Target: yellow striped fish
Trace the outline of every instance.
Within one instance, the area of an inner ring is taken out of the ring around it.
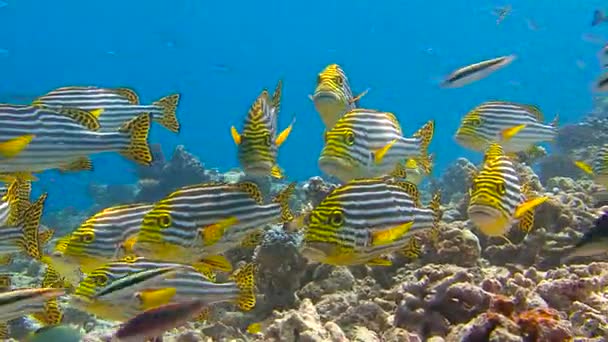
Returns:
[[[434,121],[430,121],[410,138],[403,137],[401,126],[393,113],[364,109],[356,109],[347,113],[339,119],[335,126],[325,133],[325,144],[319,159],[319,167],[325,173],[335,177],[344,182],[358,178],[369,178],[387,175],[392,173],[400,162],[412,158],[416,158],[426,170],[430,171],[430,164],[428,160],[428,148],[434,133]]]
[[[536,207],[546,201],[549,197],[532,197],[526,184],[522,183],[516,170],[510,158],[505,155],[501,146],[497,144],[491,144],[487,151],[483,167],[475,176],[470,191],[470,202],[467,210],[469,218],[482,233],[491,237],[501,237],[508,240],[506,235],[514,223],[519,223],[520,229],[527,233],[533,228],[534,220],[534,211]]]
[[[516,56],[514,55],[509,55],[487,60],[464,67],[458,69],[453,72],[442,82],[441,86],[445,88],[453,88],[460,87],[479,80],[488,76],[492,73],[508,65],[515,60]]]
[[[140,257],[129,256],[117,261],[109,263],[92,272],[79,284],[72,297],[72,306],[105,319],[120,321],[124,321],[146,310],[170,303],[174,303],[192,300],[200,300],[210,305],[222,302],[234,302],[242,311],[250,311],[255,305],[256,300],[254,291],[256,266],[249,263],[231,275],[232,281],[224,283],[215,283],[207,278],[195,268],[181,264],[151,260]],[[154,269],[171,267],[176,269],[176,274],[149,286],[145,289],[135,286],[131,292],[120,298],[110,297],[107,301],[95,296],[98,292],[114,282],[135,273]]]
[[[31,134],[36,137],[17,155],[9,159],[1,159],[0,172],[4,173],[19,172],[39,172],[49,169],[69,167],[92,154],[107,152],[117,152],[130,159],[144,165],[150,164],[152,157],[147,141],[150,124],[150,114],[143,114],[133,119],[114,132],[96,132],[99,128],[99,123],[95,117],[88,112],[76,109],[65,109],[57,112],[32,106],[11,105],[3,104],[0,108],[0,141],[7,141],[26,134]]]
[[[575,164],[585,172],[593,176],[594,182],[601,185],[608,190],[608,143],[602,146],[599,150],[597,154],[590,164],[588,164],[583,161],[575,161]]]
[[[48,262],[54,266],[60,274],[73,283],[79,282],[81,273],[88,273],[106,263],[132,253],[131,246],[125,245],[128,239],[136,235],[143,221],[143,217],[153,208],[153,204],[141,203],[116,206],[104,209],[89,218],[70,234],[59,240],[54,250],[48,257]]]
[[[337,64],[330,64],[319,73],[317,77],[317,83],[315,91],[310,97],[314,104],[316,109],[325,125],[326,129],[331,129],[344,114],[360,106],[358,100],[366,94],[368,90],[354,97],[348,79],[342,68]]]
[[[244,122],[242,134],[233,125],[231,128],[232,137],[238,148],[238,158],[242,168],[247,175],[255,177],[262,176],[270,176],[278,179],[283,178],[282,172],[277,163],[278,148],[283,144],[289,135],[293,127],[294,121],[285,129],[279,133],[278,130],[278,114],[281,96],[282,82],[279,80],[272,99],[269,96],[268,92],[265,90],[260,94],[251,107]]]
[[[304,217],[304,236],[301,251],[304,256],[313,261],[334,265],[356,265],[360,264],[377,265],[388,265],[392,263],[383,257],[394,252],[400,251],[410,257],[416,257],[421,253],[418,237],[419,233],[437,237],[438,225],[441,217],[439,192],[435,194],[428,208],[424,208],[419,205],[419,194],[415,184],[386,177],[384,178],[356,179],[335,189],[317,206]]]
[[[130,88],[104,88],[92,86],[70,86],[55,89],[33,101],[33,105],[53,109],[76,108],[91,112],[98,118],[101,132],[112,132],[117,130],[129,121],[143,113],[150,113],[153,121],[157,122],[172,132],[179,133],[180,125],[176,116],[176,111],[180,98],[179,94],[168,95],[149,105],[140,104],[138,95]]]
[[[45,326],[61,324],[63,317],[63,313],[59,305],[57,298],[52,298],[42,303],[36,303],[31,305],[32,317]],[[41,285],[42,288],[49,288],[64,289],[67,284],[64,280],[51,266],[47,265]]]
[[[465,115],[455,135],[455,140],[463,147],[480,152],[484,151],[493,143],[499,143],[506,153],[510,154],[529,150],[539,143],[553,141],[557,135],[558,118],[556,117],[551,124],[544,124],[543,115],[538,107],[530,105],[501,101],[489,101],[481,104]]]
[[[252,235],[258,236],[263,228],[268,224],[290,221],[293,217],[289,205],[289,198],[295,188],[295,183],[290,184],[277,195],[271,203],[264,204],[262,195],[256,184],[251,182],[242,182],[234,184],[218,183],[211,182],[181,188],[157,203],[151,211],[144,216],[142,226],[135,239],[133,249],[136,254],[150,258],[175,262],[192,263],[202,260],[211,268],[229,272],[231,268],[229,261],[218,255],[249,240]]]

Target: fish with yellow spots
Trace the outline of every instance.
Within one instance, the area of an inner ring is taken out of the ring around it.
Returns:
[[[278,148],[283,144],[291,132],[295,119],[290,124],[286,129],[279,133],[278,128],[278,113],[280,105],[282,83],[280,80],[275,90],[274,95],[270,97],[267,90],[262,91],[250,108],[244,122],[241,134],[233,125],[231,129],[232,138],[237,146],[237,153],[239,161],[246,175],[254,177],[270,176],[274,178],[280,179],[284,177],[280,167],[277,163]]]
[[[290,184],[277,194],[270,203],[264,204],[263,197],[257,185],[252,182],[246,181],[232,184],[215,182],[198,184],[181,188],[156,203],[153,209],[144,216],[141,228],[134,238],[133,249],[135,254],[155,259],[186,263],[202,262],[212,269],[229,272],[232,266],[221,254],[246,242],[251,243],[252,236],[259,239],[266,225],[290,221],[293,217],[289,205],[289,199],[295,188],[295,183]]]
[[[353,180],[335,189],[311,211],[297,219],[304,227],[301,253],[311,261],[334,265],[357,265],[362,264],[386,266],[392,262],[384,257],[395,252],[400,252],[413,259],[422,253],[419,240],[422,234],[436,238],[441,217],[439,192],[435,194],[428,208],[421,207],[417,188],[414,184],[389,177]]]
[[[370,178],[383,176],[391,174],[403,161],[414,157],[421,166],[430,173],[430,162],[428,158],[428,147],[433,137],[434,131],[434,120],[429,121],[410,138],[404,137],[399,122],[393,113],[366,109],[356,109],[347,113],[329,130],[325,134],[325,143],[318,162],[320,169],[328,175],[333,176],[343,182],[358,178]]]
[[[344,114],[354,109],[359,107],[359,99],[365,95],[369,90],[366,90],[360,94],[354,96],[347,77],[340,65],[336,64],[330,64],[323,69],[318,75],[314,94],[309,96],[327,129],[331,129]]]
[[[131,88],[105,88],[93,86],[69,86],[55,89],[35,99],[32,105],[53,109],[76,108],[90,112],[98,119],[101,132],[109,132],[118,130],[122,125],[143,113],[150,113],[153,120],[172,132],[178,133],[180,128],[176,113],[181,94],[170,94],[149,105],[141,105],[138,94]]]
[[[493,143],[487,150],[482,168],[474,177],[470,190],[470,199],[467,211],[469,219],[482,233],[490,237],[501,237],[510,242],[506,237],[513,224],[518,223],[520,229],[527,233],[533,228],[535,212],[535,208],[546,201],[548,197],[544,196],[540,197],[533,196],[527,185],[521,181],[511,159],[505,155],[501,145]]]
[[[557,137],[558,116],[549,124],[543,123],[544,119],[542,112],[536,106],[503,101],[489,101],[477,106],[463,117],[461,124],[455,135],[456,142],[466,148],[483,153],[492,143],[499,143],[507,154],[531,150],[536,145],[543,142],[551,142]]]
[[[433,166],[434,154],[430,154],[425,162],[428,164],[423,165],[413,158],[408,159],[405,163],[400,163],[397,168],[394,172],[389,174],[395,177],[402,178],[416,185],[420,184],[424,178],[428,177],[432,171]]]
[[[142,203],[115,206],[104,209],[88,218],[76,229],[71,233],[61,238],[57,243],[54,249],[46,258],[48,263],[53,265],[61,275],[69,279],[74,284],[79,283],[82,273],[88,273],[108,262],[127,255],[132,254],[132,246],[128,245],[129,238],[135,236],[139,230],[143,221],[143,217],[153,208],[154,204]]]
[[[123,321],[127,320],[144,311],[168,304],[194,300],[200,300],[207,305],[223,302],[233,302],[243,311],[250,311],[255,305],[256,300],[254,291],[256,266],[249,263],[233,273],[230,281],[223,283],[217,283],[209,279],[197,269],[187,265],[151,260],[140,257],[130,256],[107,264],[90,273],[78,286],[72,297],[71,303],[75,307],[104,319]],[[134,286],[132,291],[123,290],[124,296],[96,297],[97,293],[111,284],[125,277],[139,272],[171,267],[176,268],[175,274],[171,276],[149,285],[144,289],[138,286]]]
[[[586,173],[592,176],[595,183],[601,185],[608,190],[608,143],[602,146],[598,151],[592,160],[590,164],[583,161],[575,161],[574,163],[581,169]]]

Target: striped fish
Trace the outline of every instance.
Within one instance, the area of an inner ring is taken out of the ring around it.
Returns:
[[[72,305],[79,309],[109,320],[124,321],[146,310],[170,303],[174,303],[192,300],[200,300],[209,305],[221,302],[234,302],[242,311],[250,311],[255,305],[255,265],[251,264],[246,265],[232,274],[232,281],[221,283],[212,282],[196,269],[187,265],[151,260],[140,257],[129,256],[120,260],[109,263],[92,272],[78,285],[72,298]],[[99,291],[116,281],[135,273],[169,267],[176,268],[176,274],[148,287],[144,291],[135,285],[133,291],[127,295],[118,298],[110,297],[108,301],[96,297]]]
[[[528,232],[533,228],[534,220],[534,209],[548,199],[548,197],[533,197],[528,189],[527,184],[521,182],[518,174],[510,158],[505,155],[501,146],[497,144],[491,144],[485,154],[485,161],[480,171],[474,176],[470,191],[470,199],[467,212],[470,220],[483,234],[492,237],[501,237],[508,240],[506,235],[514,223],[518,223],[521,230]]]
[[[317,111],[320,115],[326,129],[331,129],[344,114],[358,107],[360,98],[367,94],[368,89],[355,97],[350,87],[348,78],[341,67],[337,64],[330,64],[318,74],[316,88],[314,94],[309,96],[313,102]]]
[[[59,240],[54,250],[48,257],[48,262],[54,266],[61,275],[67,278],[73,283],[77,283],[80,279],[81,272],[88,273],[106,263],[131,253],[131,246],[124,245],[128,239],[136,234],[141,226],[144,216],[153,208],[153,204],[141,203],[133,204],[116,206],[104,209],[89,218],[70,234]]]
[[[347,113],[339,119],[335,126],[325,133],[325,144],[319,159],[319,166],[322,171],[344,182],[357,178],[369,178],[387,175],[393,172],[399,163],[410,158],[416,158],[426,170],[430,171],[430,165],[428,159],[428,148],[434,133],[434,120],[429,121],[411,138],[404,138],[401,127],[395,115],[391,113],[365,109],[356,109]]]
[[[290,184],[279,193],[271,203],[264,204],[262,195],[256,184],[251,182],[243,182],[232,184],[211,182],[181,188],[157,203],[151,211],[144,216],[143,223],[135,239],[133,249],[136,254],[150,258],[185,263],[194,263],[202,259],[211,268],[229,272],[231,268],[229,261],[218,255],[251,240],[252,235],[258,238],[264,226],[274,223],[290,221],[293,217],[289,205],[289,199],[295,188],[295,183]]]
[[[283,178],[282,172],[277,163],[278,148],[283,144],[291,132],[294,122],[292,122],[286,129],[279,133],[278,130],[278,114],[282,89],[282,82],[279,81],[276,88],[272,100],[269,96],[268,92],[265,90],[260,94],[251,107],[244,122],[242,134],[233,125],[231,128],[232,137],[238,148],[237,155],[242,168],[247,175],[255,177],[264,176],[270,176],[276,178]]]
[[[543,124],[544,119],[540,110],[535,106],[502,101],[491,101],[481,104],[465,115],[455,135],[455,140],[462,146],[478,152],[483,152],[494,142],[499,143],[506,153],[511,154],[528,150],[538,143],[552,141],[556,138],[558,118],[556,117],[551,124]]]
[[[32,106],[11,105],[3,104],[0,108],[0,141],[6,141],[27,133],[36,136],[24,150],[16,156],[9,159],[2,159],[0,165],[0,172],[38,172],[55,168],[64,168],[92,154],[104,152],[118,152],[126,157],[144,165],[149,165],[152,159],[147,140],[150,123],[150,114],[142,114],[126,124],[117,131],[113,132],[95,132],[100,127],[97,119],[86,111],[67,109],[61,113]]]
[[[439,205],[440,201],[439,193],[435,194],[428,208],[424,208],[419,205],[419,196],[416,186],[411,183],[384,177],[386,178],[356,179],[335,189],[316,207],[304,218],[305,229],[301,253],[312,261],[335,265],[388,265],[392,263],[383,257],[394,252],[400,251],[411,257],[416,257],[421,253],[417,235],[422,233],[437,236],[438,226],[441,216]]]
[[[591,175],[596,183],[601,185],[608,190],[608,143],[602,146],[597,153],[590,164],[588,164],[583,161],[575,161],[575,165],[576,165],[580,168],[587,173]]]
[[[104,88],[92,86],[72,86],[58,88],[34,100],[33,105],[52,109],[77,108],[97,114],[101,132],[114,132],[134,118],[144,113],[150,113],[153,120],[172,132],[179,133],[180,125],[176,116],[176,111],[180,98],[180,94],[174,94],[164,97],[150,105],[143,105],[139,103],[139,96],[130,88]]]
[[[65,290],[56,288],[23,288],[21,289],[15,289],[0,293],[0,321],[5,322],[30,314],[36,313],[43,304],[49,300],[61,296],[65,294]]]
[[[41,260],[42,255],[41,248],[54,236],[54,230],[50,229],[41,230],[40,220],[46,198],[46,194],[42,194],[37,201],[29,206],[14,226],[8,226],[0,227],[0,260],[5,264],[11,261],[13,254],[23,253],[37,260]]]
[[[451,73],[441,84],[442,87],[447,88],[452,88],[461,87],[484,78],[498,70],[508,65],[515,60],[516,56],[514,55],[507,55],[509,56],[504,56],[479,62],[465,67],[460,68]]]

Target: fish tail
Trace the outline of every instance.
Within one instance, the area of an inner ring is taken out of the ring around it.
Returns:
[[[27,255],[36,260],[42,260],[42,254],[39,231],[40,221],[47,196],[44,192],[38,199],[38,200],[31,205],[24,214],[22,220],[22,225],[23,235],[21,243],[21,247]]]
[[[45,326],[49,325],[53,325],[60,324],[63,318],[63,314],[58,304],[58,300],[54,298],[48,300],[44,305],[43,311],[34,313],[31,316]]]
[[[237,300],[237,303],[240,309],[244,311],[250,311],[254,307],[256,303],[256,299],[254,290],[255,286],[255,275],[257,267],[254,263],[249,263],[239,269],[233,273],[231,277],[236,283],[240,290],[240,294]]]
[[[180,94],[173,94],[166,96],[157,101],[153,103],[153,105],[161,108],[162,112],[162,116],[153,119],[172,132],[179,133],[180,129],[180,124],[177,118],[176,113],[177,107],[179,103],[180,98]]]
[[[125,157],[143,165],[150,165],[152,161],[152,155],[148,141],[148,137],[151,124],[151,115],[148,113],[144,113],[136,117],[122,126],[119,131],[121,132],[130,134],[131,141],[129,145],[120,152]]]
[[[296,184],[297,183],[293,182],[286,187],[274,198],[273,202],[280,204],[281,214],[281,222],[284,223],[292,221],[294,217],[293,213],[290,208],[289,203],[290,198],[295,190]]]
[[[434,134],[435,126],[435,120],[430,120],[415,133],[414,132],[414,137],[420,139],[420,155],[424,156],[428,155],[428,148],[433,138]]]
[[[439,224],[441,220],[442,216],[441,207],[440,209],[441,201],[441,195],[440,191],[434,192],[434,194],[430,203],[428,207],[433,213],[433,227],[431,231],[431,243],[436,244],[439,239],[440,229]]]
[[[7,322],[0,322],[0,338],[4,340],[8,340],[11,336],[10,335],[10,330]]]

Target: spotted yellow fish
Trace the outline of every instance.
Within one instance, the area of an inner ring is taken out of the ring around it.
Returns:
[[[328,175],[335,177],[344,183],[357,178],[370,178],[384,176],[392,173],[403,160],[415,158],[424,169],[430,172],[430,163],[428,159],[428,148],[434,133],[434,121],[430,121],[410,138],[403,137],[401,126],[393,113],[364,109],[356,109],[347,113],[339,119],[335,126],[325,133],[325,143],[318,162],[321,170]]]
[[[591,175],[596,183],[601,185],[608,190],[608,143],[602,146],[592,160],[590,165],[583,161],[575,161],[575,164],[585,172]]]
[[[238,305],[241,310],[249,312],[255,305],[255,274],[256,268],[254,264],[248,264],[233,273],[229,282],[223,283],[216,283],[210,280],[197,270],[187,265],[150,260],[140,257],[130,256],[107,264],[90,273],[78,286],[72,298],[72,305],[80,309],[104,319],[124,321],[146,310],[161,306],[165,304],[197,299],[211,305],[222,302],[232,302]],[[124,297],[96,297],[97,293],[111,284],[131,274],[149,270],[169,267],[178,267],[175,275],[164,279],[143,289],[137,286],[133,286],[133,292],[125,291]]]
[[[359,99],[369,91],[367,90],[356,96],[354,96],[350,86],[348,78],[342,68],[337,64],[330,64],[323,69],[318,75],[315,91],[310,97],[314,104],[316,109],[325,125],[326,129],[331,129],[344,114],[354,109],[359,107]]]
[[[133,249],[136,254],[150,258],[175,262],[192,263],[201,260],[211,268],[229,272],[231,267],[227,260],[219,255],[249,240],[252,235],[259,236],[261,230],[268,224],[289,221],[293,218],[289,205],[289,198],[295,188],[295,182],[284,188],[271,203],[264,204],[262,195],[256,184],[251,182],[243,182],[232,184],[212,182],[189,186],[179,189],[157,203],[151,211],[144,216],[142,226],[135,238]]]
[[[556,138],[558,121],[557,116],[550,125],[543,123],[544,119],[542,113],[538,107],[530,105],[503,101],[489,101],[481,104],[465,115],[455,135],[455,140],[463,147],[483,153],[493,143],[499,143],[506,153],[510,154],[529,150],[541,142],[551,142]]]
[[[484,234],[491,237],[500,237],[506,239],[506,235],[514,223],[518,223],[520,228],[525,232],[529,232],[533,227],[534,222],[535,208],[547,200],[547,196],[537,197],[532,196],[526,184],[522,182],[510,158],[505,155],[502,147],[498,144],[491,144],[485,154],[485,159],[482,168],[474,177],[470,192],[470,200],[467,212],[470,220]]]
[[[379,265],[389,265],[392,263],[384,257],[394,252],[400,251],[410,257],[417,257],[421,252],[419,239],[421,235],[437,235],[438,225],[441,217],[439,193],[436,193],[428,208],[420,207],[418,189],[414,184],[387,177],[382,178],[360,179],[353,180],[335,189],[317,206],[303,218],[304,236],[301,251],[304,256],[313,261],[334,265],[356,265],[360,264]]]
[[[284,178],[281,169],[277,163],[278,148],[283,144],[291,132],[294,122],[281,132],[278,132],[278,114],[280,103],[282,84],[280,80],[271,99],[266,89],[261,93],[250,108],[243,125],[243,129],[241,134],[233,125],[231,128],[232,137],[238,148],[238,159],[245,173],[249,176],[257,177],[260,176],[270,176],[276,178]]]

